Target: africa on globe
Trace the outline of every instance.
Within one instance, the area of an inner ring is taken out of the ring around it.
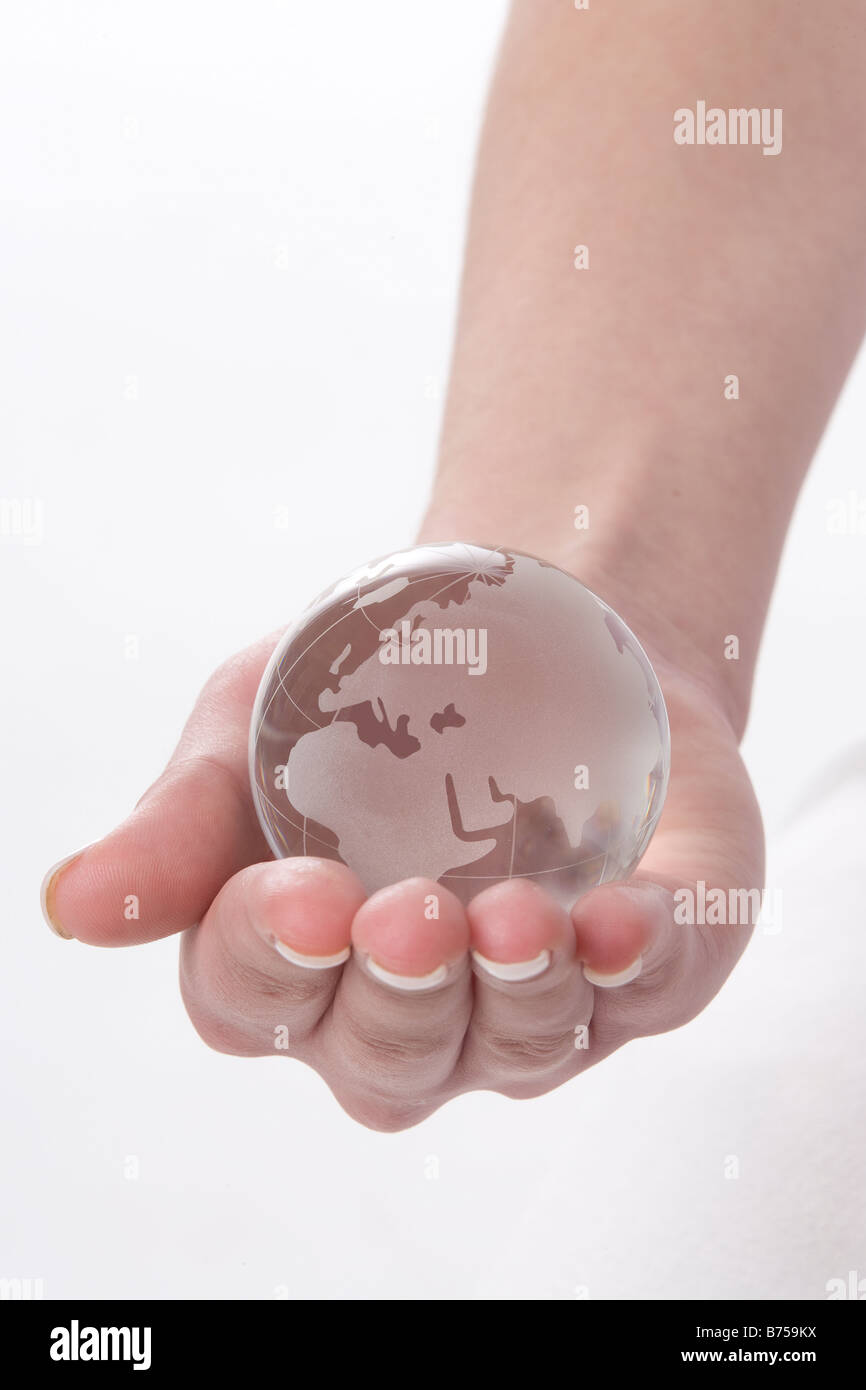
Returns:
[[[422,876],[441,882],[465,903],[485,888],[510,877],[529,877],[568,908],[588,888],[629,875],[644,852],[661,813],[669,772],[669,731],[663,697],[652,666],[633,634],[611,608],[566,571],[514,549],[453,542],[409,548],[362,566],[321,594],[285,633],[265,671],[255,703],[250,732],[250,770],[254,801],[267,840],[276,857],[307,855],[342,861],[358,875],[368,893],[406,878]]]

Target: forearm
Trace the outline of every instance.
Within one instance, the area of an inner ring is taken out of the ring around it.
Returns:
[[[422,536],[444,539],[454,534],[536,550],[579,573],[615,603],[640,632],[681,649],[717,685],[734,723],[742,727],[767,603],[796,493],[863,331],[866,296],[865,102],[866,26],[859,0],[829,0],[822,6],[790,0],[602,6],[579,12],[559,0],[517,0],[506,32],[483,131],[473,200],[457,335],[435,488]],[[674,111],[701,101],[724,108],[750,106],[783,109],[782,153],[765,157],[760,146],[685,146],[674,143]],[[739,637],[739,661],[724,659],[727,636]],[[575,269],[573,248],[588,247],[589,268]],[[573,526],[576,505],[588,507],[588,530]],[[731,375],[738,377],[739,399],[724,388]]]

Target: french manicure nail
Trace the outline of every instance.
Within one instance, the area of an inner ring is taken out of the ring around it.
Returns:
[[[86,851],[80,850],[56,862],[46,873],[41,884],[40,893],[41,910],[45,920],[55,935],[62,939],[69,940],[74,938],[62,928],[56,918],[55,894],[58,881],[63,871],[81,856]]]
[[[273,936],[272,944],[277,952],[285,959],[296,965],[308,970],[323,970],[333,968],[342,964],[348,959],[351,952],[350,946],[332,955],[318,956],[303,954]]]
[[[642,956],[638,956],[636,960],[622,971],[608,974],[594,971],[585,965],[583,967],[583,973],[586,980],[590,983],[601,988],[612,988],[627,984],[635,979],[640,975],[642,968]]]
[[[472,951],[472,959],[484,972],[502,981],[516,982],[528,980],[537,976],[547,969],[550,963],[551,955],[549,950],[544,949],[534,958],[527,961],[508,963],[495,961],[484,956],[478,951]]]
[[[386,969],[368,955],[366,959],[366,964],[369,971],[375,978],[385,984],[402,991],[411,992],[429,989],[438,985],[445,981],[448,972],[445,964],[441,965],[428,974],[421,976],[409,976],[397,974]]]

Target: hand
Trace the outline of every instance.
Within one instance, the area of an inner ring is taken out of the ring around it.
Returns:
[[[514,880],[489,888],[464,909],[447,888],[416,878],[365,897],[361,884],[343,864],[311,858],[270,861],[248,788],[247,735],[252,705],[263,669],[277,639],[276,634],[220,667],[203,692],[167,769],[118,829],[57,871],[46,888],[47,911],[61,931],[94,945],[131,945],[181,931],[180,987],[192,1021],[209,1046],[235,1055],[292,1055],[317,1069],[347,1112],[372,1129],[395,1130],[418,1123],[451,1097],[478,1088],[519,1098],[540,1095],[601,1060],[630,1039],[680,1026],[699,1012],[719,989],[748,939],[749,927],[687,925],[676,922],[673,893],[703,879],[709,888],[760,889],[763,869],[760,818],[730,724],[705,687],[649,646],[665,695],[672,728],[673,768],[665,810],[640,870],[629,883],[603,886],[583,897],[569,916],[530,881]],[[430,921],[424,911],[428,894],[436,894],[440,916]],[[139,915],[129,921],[123,911],[133,894]]]

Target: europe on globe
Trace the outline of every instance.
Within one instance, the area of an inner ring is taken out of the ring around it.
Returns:
[[[532,878],[567,908],[591,886],[628,876],[645,850],[662,810],[670,764],[669,728],[663,697],[652,666],[633,634],[611,608],[567,572],[515,549],[452,542],[403,550],[360,567],[321,594],[284,634],[261,680],[250,729],[250,771],[254,802],[267,841],[276,856],[309,855],[342,861],[356,873],[368,892],[417,875],[439,881],[464,902],[495,882],[517,876]]]

